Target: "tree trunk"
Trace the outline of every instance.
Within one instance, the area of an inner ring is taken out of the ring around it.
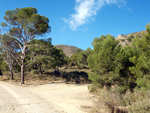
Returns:
[[[39,69],[41,77],[43,73],[42,71],[42,67],[40,65]]]
[[[12,68],[12,66],[13,68],[12,63],[8,63],[10,72],[11,78],[13,80],[14,80]]]
[[[24,84],[25,72],[25,63],[24,65],[26,54],[26,45],[24,45],[21,57],[21,84]]]
[[[10,70],[10,75],[11,73],[12,80],[14,80],[13,72],[14,71]]]
[[[21,68],[21,84],[24,84],[24,78],[25,74],[24,69],[25,69],[24,62],[25,59],[23,57],[21,60],[21,65],[22,63]]]

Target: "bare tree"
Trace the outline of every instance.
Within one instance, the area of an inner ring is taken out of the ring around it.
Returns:
[[[3,56],[3,58],[6,63],[6,65],[7,63],[10,71],[10,74],[12,78],[12,81],[14,79],[13,74],[14,76],[13,71],[13,67],[15,63],[15,57],[14,57],[17,52],[19,48],[14,38],[10,37],[7,35],[0,35],[1,48],[1,52]]]

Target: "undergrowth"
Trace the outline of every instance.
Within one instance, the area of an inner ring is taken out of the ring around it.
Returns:
[[[114,88],[110,89],[112,90],[102,89],[100,89],[97,93],[97,100],[95,101],[95,105],[90,111],[90,113],[150,113],[150,91],[135,90],[134,92],[127,91],[125,94],[122,94],[119,92]]]

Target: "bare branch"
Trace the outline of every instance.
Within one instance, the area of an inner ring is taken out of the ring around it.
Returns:
[[[6,51],[8,51],[11,55],[18,63],[21,67],[21,65],[19,61],[20,61],[22,60],[18,57],[8,49],[7,50],[7,46],[6,48],[4,44],[2,44],[2,45]]]
[[[33,63],[35,63],[34,59],[39,55],[35,55],[37,56],[34,56],[34,58],[32,57],[30,62],[26,65],[24,66],[27,67],[29,66]],[[33,54],[37,54],[35,52],[31,51]]]
[[[19,46],[22,52],[22,49],[23,51],[21,44],[17,41],[15,39],[15,41]]]
[[[35,62],[31,62],[28,64],[24,66],[27,67],[31,65],[31,64]]]
[[[24,42],[26,42],[25,38],[22,36],[22,32],[23,28],[19,28],[19,23],[17,26],[17,29]]]

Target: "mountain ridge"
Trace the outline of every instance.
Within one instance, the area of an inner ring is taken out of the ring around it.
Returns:
[[[75,46],[62,44],[58,44],[60,45],[54,45],[54,47],[58,48],[63,50],[64,54],[69,57],[70,57],[74,54],[77,49],[83,50]]]
[[[143,31],[131,33],[126,35],[121,34],[123,35],[119,35],[114,39],[119,40],[120,44],[123,46],[130,45],[131,41],[135,38],[137,37],[141,38],[143,34],[146,34],[148,32],[144,30]]]

